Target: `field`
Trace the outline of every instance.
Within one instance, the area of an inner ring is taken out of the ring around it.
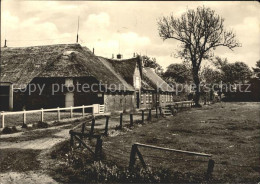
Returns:
[[[103,150],[106,163],[113,163],[121,167],[127,167],[129,162],[131,147],[135,142],[182,150],[212,154],[212,158],[215,162],[212,181],[217,182],[230,182],[234,183],[241,182],[259,182],[259,146],[260,136],[259,132],[260,128],[259,115],[259,103],[217,103],[217,104],[206,106],[200,109],[193,109],[181,112],[173,117],[164,118],[157,120],[154,118],[153,122],[142,125],[136,125],[135,128],[119,133],[115,136],[113,131],[111,136],[103,139]],[[184,154],[179,154],[145,148],[138,148],[143,156],[145,161],[148,166],[155,168],[161,167],[166,168],[174,172],[179,172],[198,177],[198,181],[203,181],[204,174],[207,170],[208,158],[204,158],[195,156],[187,156]],[[136,163],[141,165],[138,159]]]
[[[110,127],[108,137],[103,137],[103,152],[104,158],[103,162],[109,164],[115,164],[119,167],[127,167],[129,164],[130,153],[132,145],[136,142],[170,148],[203,153],[212,154],[212,158],[215,162],[215,165],[211,182],[222,183],[256,183],[260,181],[259,173],[260,171],[259,162],[260,120],[260,103],[224,103],[222,102],[200,108],[195,108],[177,113],[175,116],[156,119],[154,116],[152,122],[147,122],[144,124],[135,124],[133,128],[126,127],[122,130],[117,130],[113,127]],[[49,175],[49,179],[54,179],[60,182],[76,182],[74,170],[68,169],[65,156],[68,152],[68,133],[69,127],[61,128],[58,130],[36,130],[39,131],[46,131],[47,137],[52,137],[58,140],[61,135],[67,140],[51,148],[48,154],[41,157],[41,163],[33,155],[43,155],[37,151],[28,153],[32,157],[30,165],[22,161],[18,161],[17,155],[13,160],[9,158],[20,150],[23,154],[24,160],[28,160],[27,151],[23,150],[17,149],[17,141],[21,138],[6,138],[1,141],[1,145],[15,145],[9,149],[1,149],[2,154],[1,165],[6,166],[0,170],[6,174],[2,177],[7,177],[9,171],[17,171],[23,173],[20,168],[24,168],[28,172],[33,171],[35,175],[36,171]],[[173,173],[182,173],[185,181],[201,182],[207,169],[208,158],[204,158],[195,156],[190,156],[145,148],[139,148],[146,164],[152,168],[166,168]],[[40,133],[32,134],[32,139],[42,141],[35,136],[40,134],[40,138],[44,137],[44,132]],[[97,121],[97,128],[105,122],[103,118]],[[30,140],[30,135],[28,131],[25,136],[24,141]],[[74,125],[81,123],[86,120],[78,120]],[[116,122],[117,117],[111,118],[111,122]],[[136,164],[141,165],[137,158]],[[129,117],[125,117],[126,122]],[[41,148],[46,153],[47,151]],[[32,148],[28,145],[27,147]]]
[[[177,114],[176,116],[161,120],[150,125],[145,125],[126,134],[115,137],[111,137],[104,141],[105,149],[111,151],[112,156],[117,163],[128,164],[130,155],[131,145],[136,142],[183,150],[208,153],[213,155],[213,159],[216,163],[214,168],[213,177],[220,182],[254,182],[259,181],[259,154],[260,128],[259,111],[260,113],[259,103],[218,103],[211,106],[205,106],[201,109],[194,109]],[[203,174],[207,168],[207,162],[197,162],[194,160],[199,160],[203,161],[203,159],[187,157],[182,154],[175,154],[143,148],[140,150],[145,159],[152,167],[165,166],[177,171],[194,172],[198,174]],[[150,157],[145,156],[153,156],[156,158]],[[124,158],[121,154],[125,155]]]

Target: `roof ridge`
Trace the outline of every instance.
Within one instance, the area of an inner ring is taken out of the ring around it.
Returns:
[[[99,61],[101,58],[103,59],[103,62],[101,61],[114,75],[115,76],[121,81],[119,82],[122,82],[124,86],[127,85],[126,87],[131,89],[131,87],[133,91],[134,90],[133,86],[132,86],[126,82],[120,74],[121,73],[118,73],[112,65],[111,63],[107,62],[106,58],[102,57],[98,56]]]

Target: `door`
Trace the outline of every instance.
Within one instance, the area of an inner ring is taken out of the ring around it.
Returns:
[[[74,93],[72,92],[67,92],[65,96],[65,107],[75,106],[74,105]]]
[[[8,111],[9,109],[9,93],[10,87],[8,86],[0,86],[0,110],[3,111]]]

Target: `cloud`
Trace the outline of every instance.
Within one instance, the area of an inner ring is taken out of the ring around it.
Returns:
[[[237,36],[240,40],[241,43],[246,45],[255,44],[253,43],[259,44],[260,39],[259,36],[259,32],[260,32],[259,28],[260,24],[259,19],[258,19],[255,17],[245,17],[242,23],[234,26],[234,29],[237,34]],[[250,35],[256,35],[254,36],[248,36]],[[255,37],[256,36],[258,37]]]
[[[193,8],[204,5],[217,11],[216,13],[225,18],[225,27],[233,29],[237,34],[237,38],[244,45],[240,48],[236,48],[233,52],[226,48],[219,48],[215,51],[215,55],[223,56],[227,56],[229,61],[235,61],[240,60],[245,62],[251,66],[254,66],[256,61],[260,58],[259,53],[260,47],[259,40],[259,24],[260,16],[259,12],[260,4],[256,2],[198,2],[193,1],[188,3],[181,1],[174,2],[166,1],[161,2],[157,1],[130,1],[126,2],[114,1],[103,1],[99,2],[91,1],[24,1],[3,0],[2,3],[1,33],[2,43],[5,36],[5,31],[8,42],[8,46],[25,46],[66,43],[75,43],[77,30],[77,19],[80,15],[80,23],[79,38],[81,44],[91,49],[94,47],[97,55],[108,57],[118,53],[120,47],[120,51],[124,56],[124,58],[132,57],[133,52],[141,53],[156,58],[159,64],[165,67],[169,64],[176,62],[181,62],[181,60],[171,57],[178,48],[179,42],[170,39],[163,42],[158,33],[156,20],[161,16],[173,14],[178,17],[189,8]],[[26,40],[24,41],[11,41],[13,40]]]
[[[90,14],[88,17],[87,21],[85,22],[84,23],[87,28],[96,29],[103,29],[107,28],[110,24],[110,18],[108,14],[103,12],[102,12],[98,14]]]
[[[39,17],[34,17],[21,21],[18,17],[11,15],[9,11],[4,11],[3,14],[4,30],[5,34],[1,36],[1,40],[3,44],[5,37],[7,40],[7,45],[10,46],[28,46],[28,41],[30,45],[39,45],[50,44],[50,40],[54,39],[65,38],[69,38],[71,34],[67,33],[60,33],[57,28],[57,27],[54,23],[50,22],[41,22]],[[49,41],[45,43],[44,40],[49,40]],[[18,27],[20,31],[17,30]]]

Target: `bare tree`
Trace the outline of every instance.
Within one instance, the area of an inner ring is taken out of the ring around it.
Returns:
[[[235,38],[235,34],[231,31],[225,30],[223,25],[224,19],[215,13],[215,11],[210,9],[203,6],[204,7],[199,7],[195,10],[189,10],[185,13],[179,18],[175,18],[173,15],[159,18],[158,22],[158,28],[160,37],[164,40],[169,39],[173,39],[177,40],[181,42],[180,50],[178,51],[177,56],[180,57],[186,61],[191,61],[192,67],[192,72],[193,78],[196,88],[195,102],[196,106],[200,106],[199,102],[200,94],[200,85],[199,72],[202,60],[209,59],[213,56],[213,52],[217,47],[222,46],[232,49],[241,45],[238,42]]]

